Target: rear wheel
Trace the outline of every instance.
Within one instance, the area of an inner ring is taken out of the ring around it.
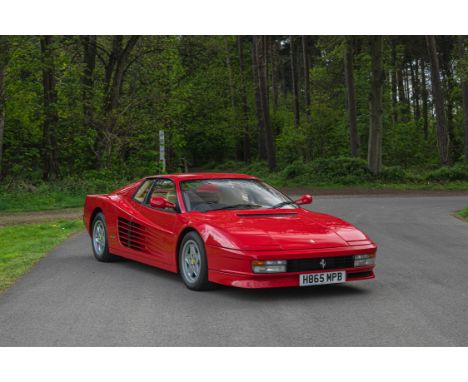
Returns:
[[[180,246],[178,255],[179,261],[179,269],[182,279],[186,286],[190,289],[199,291],[209,289],[211,285],[208,280],[208,270],[207,259],[203,241],[196,232],[189,232],[183,238]]]
[[[117,258],[110,254],[109,251],[107,231],[107,228],[105,219],[104,214],[100,212],[94,217],[92,225],[92,246],[94,255],[97,260],[103,262],[109,262],[113,261]]]

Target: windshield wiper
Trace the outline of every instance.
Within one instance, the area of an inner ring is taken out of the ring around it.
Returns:
[[[242,207],[249,208],[253,208],[262,207],[261,205],[253,204],[236,204],[234,205],[230,205],[219,208],[213,209],[208,211],[224,210],[233,209],[241,209]]]
[[[284,206],[286,205],[295,204],[295,202],[293,201],[284,201],[279,203],[275,205],[272,205],[274,206],[268,208],[272,209],[279,208]]]

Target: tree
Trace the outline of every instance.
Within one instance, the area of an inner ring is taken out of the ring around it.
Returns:
[[[345,76],[346,92],[347,105],[348,117],[349,135],[351,154],[354,158],[359,156],[359,140],[357,128],[357,117],[356,100],[354,79],[353,66],[353,58],[352,37],[345,37],[344,67]]]
[[[391,70],[390,77],[391,85],[392,107],[392,120],[394,127],[398,121],[398,109],[397,104],[398,106],[397,97],[398,97],[397,92],[397,82],[396,59],[396,43],[395,38],[390,37],[391,41]]]
[[[304,92],[305,110],[308,117],[310,120],[310,105],[311,101],[310,96],[310,85],[309,72],[310,68],[308,51],[307,42],[307,36],[302,36],[301,41],[302,39],[302,52],[303,60],[304,82]]]
[[[43,89],[44,120],[43,125],[43,139],[42,143],[43,157],[43,180],[52,180],[57,178],[59,174],[57,136],[59,119],[57,107],[57,99],[55,65],[54,36],[42,36],[40,40],[41,44]]]
[[[425,140],[429,139],[428,138],[428,127],[429,123],[428,118],[428,94],[427,87],[426,70],[425,63],[424,59],[421,59],[421,78],[422,100],[422,106],[423,128],[423,132]]]
[[[266,67],[267,61],[265,45],[266,43],[266,36],[254,36],[253,38],[254,54],[256,62],[256,66],[260,104],[260,108],[264,125],[264,137],[266,153],[268,165],[270,170],[274,170],[276,166],[276,157],[269,110],[269,102],[267,92],[267,72]]]
[[[81,81],[82,83],[82,92],[83,114],[83,125],[91,129],[94,129],[94,107],[92,99],[94,84],[94,72],[96,64],[97,44],[97,36],[80,36],[83,49],[83,60],[84,68]]]
[[[5,123],[6,95],[5,86],[5,78],[6,70],[8,62],[9,54],[9,42],[7,36],[0,36],[0,180],[2,177],[2,168],[3,150],[3,146]]]
[[[409,113],[409,102],[405,88],[406,77],[405,76],[405,62],[404,57],[401,53],[397,55],[396,70],[396,77],[398,88],[398,94],[399,108],[402,122],[408,122],[409,118],[408,119]]]
[[[419,96],[420,92],[419,87],[419,69],[418,60],[414,60],[416,61],[410,63],[411,77],[411,84],[414,108],[414,117],[416,122],[418,122],[421,116],[420,109],[420,103]]]
[[[383,59],[383,36],[371,36],[371,66],[372,70],[371,75],[371,88],[370,111],[370,124],[368,150],[368,166],[370,171],[374,174],[380,173],[382,166],[382,146],[383,124],[383,86],[384,82]]]
[[[435,106],[437,123],[437,139],[440,163],[444,165],[449,165],[449,138],[445,110],[445,106],[440,77],[440,73],[439,62],[436,44],[435,36],[431,35],[432,36],[425,36],[428,51],[431,62],[432,95],[433,97]]]
[[[252,39],[251,60],[252,62],[252,72],[254,93],[255,103],[255,109],[257,122],[258,140],[258,148],[259,158],[262,160],[267,160],[265,134],[265,127],[264,112],[262,108],[262,96],[260,87],[259,72],[258,66],[259,66],[257,51],[257,46],[259,37],[253,36]]]
[[[462,86],[462,93],[463,115],[464,143],[464,162],[468,165],[468,61],[467,63],[468,57],[466,53],[466,40],[467,40],[466,36],[459,36],[460,62],[460,67]]]
[[[104,120],[98,127],[96,138],[95,151],[99,167],[108,164],[111,157],[114,137],[114,132],[117,122],[117,117],[116,113],[119,106],[123,83],[125,74],[133,61],[129,62],[130,55],[140,36],[130,36],[124,44],[124,36],[113,36],[112,43],[112,48],[105,64],[105,68],[104,103],[103,107],[104,115]]]
[[[279,81],[278,76],[278,50],[276,40],[272,35],[270,47],[271,67],[271,78],[272,100],[272,105],[274,114],[278,108],[278,85]]]
[[[249,140],[248,115],[248,105],[246,89],[245,85],[244,72],[245,70],[244,65],[243,40],[242,36],[237,36],[237,44],[239,60],[239,69],[240,91],[241,105],[242,111],[241,116],[241,120],[243,132],[243,160],[247,163],[250,159],[250,144]]]
[[[296,55],[294,47],[294,36],[289,36],[290,44],[290,58],[291,74],[291,78],[293,98],[294,125],[297,129],[299,127],[300,121],[299,99],[298,90],[296,63]]]

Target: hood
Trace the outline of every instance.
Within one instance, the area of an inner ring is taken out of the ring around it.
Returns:
[[[242,250],[287,250],[316,249],[348,246],[348,240],[367,240],[367,237],[351,225],[335,217],[298,208],[297,209],[259,210],[225,211],[208,212],[198,214],[198,219],[203,220],[203,235],[207,244]]]

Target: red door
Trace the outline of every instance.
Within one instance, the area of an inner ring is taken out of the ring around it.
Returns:
[[[161,178],[155,181],[151,190],[143,202],[139,204],[137,201],[133,201],[135,209],[140,213],[134,217],[135,222],[140,224],[146,227],[146,250],[142,255],[156,261],[171,265],[175,265],[175,254],[177,241],[176,230],[178,215],[178,210],[167,208],[166,209],[150,207],[149,202],[152,196],[163,197],[177,205],[176,191],[174,182],[168,179]]]

